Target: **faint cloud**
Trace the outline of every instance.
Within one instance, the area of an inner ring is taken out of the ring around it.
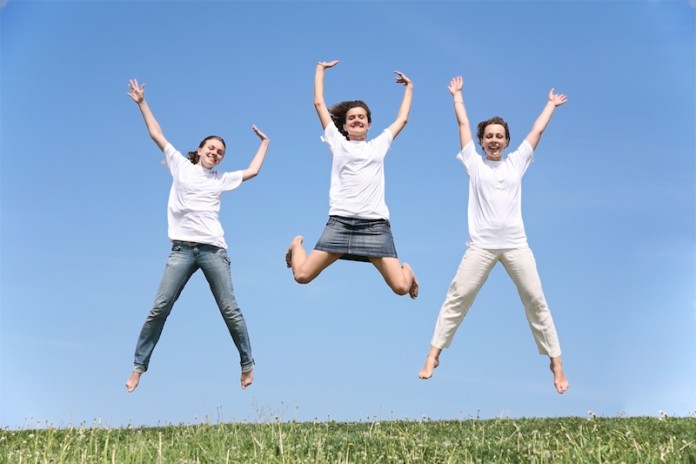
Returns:
[[[7,4],[9,0],[0,0],[0,9],[5,7]],[[693,3],[694,0],[692,0]]]
[[[689,0],[689,4],[694,8],[696,8],[696,0]]]

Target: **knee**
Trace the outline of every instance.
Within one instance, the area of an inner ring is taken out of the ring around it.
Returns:
[[[394,292],[395,293],[400,296],[406,295],[409,291],[410,290],[410,286],[406,285],[406,283],[401,283],[397,284],[393,284],[391,287]]]
[[[244,321],[244,318],[239,308],[233,308],[221,310],[221,312],[225,321],[236,325]]]
[[[153,306],[148,315],[148,321],[153,320],[161,320],[166,319],[171,311],[173,304],[165,300],[160,300],[158,299]]]
[[[298,272],[293,273],[294,280],[299,284],[307,284],[311,282],[313,279],[315,277],[307,273],[300,271],[296,271]]]
[[[162,310],[158,308],[153,308],[148,315],[145,322],[147,324],[157,323],[166,321],[169,314],[169,312]]]
[[[219,309],[224,318],[230,320],[235,320],[243,317],[241,309],[234,298],[230,301],[224,301],[219,303],[218,306]]]

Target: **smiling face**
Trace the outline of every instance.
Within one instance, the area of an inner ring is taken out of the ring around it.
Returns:
[[[370,129],[370,124],[368,114],[365,108],[359,107],[353,107],[346,112],[346,121],[343,126],[348,135],[350,141],[364,141],[366,138],[369,127]]]
[[[216,138],[207,138],[198,149],[197,152],[199,156],[199,159],[197,164],[207,169],[212,169],[219,164],[223,160],[225,153],[225,146],[221,141]]]
[[[480,143],[486,154],[486,158],[490,160],[498,161],[502,159],[503,150],[508,146],[509,140],[506,135],[506,130],[504,126],[500,124],[488,124],[485,128],[482,136],[480,139]]]

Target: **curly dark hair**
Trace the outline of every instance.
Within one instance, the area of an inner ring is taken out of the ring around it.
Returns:
[[[212,139],[216,139],[222,143],[224,148],[226,149],[226,145],[224,140],[222,137],[215,135],[211,135],[204,138],[200,143],[198,149],[202,148],[208,140]],[[194,164],[197,164],[200,158],[200,156],[197,151],[188,151],[188,156],[189,160]]]
[[[371,112],[367,104],[361,100],[352,100],[350,101],[343,101],[336,104],[329,108],[333,121],[340,133],[344,135],[349,140],[348,134],[343,127],[346,122],[346,114],[350,109],[358,107],[363,108],[367,114],[368,123],[371,123]]]
[[[506,139],[509,143],[510,138],[510,134],[507,122],[498,116],[495,116],[479,123],[477,129],[477,136],[480,144],[483,149],[483,145],[481,143],[484,135],[485,129],[488,125],[497,124],[504,126]]]

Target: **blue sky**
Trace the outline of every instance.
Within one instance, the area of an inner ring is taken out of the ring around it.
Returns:
[[[692,415],[696,411],[695,198],[695,6],[686,1],[499,2],[187,1],[8,1],[0,2],[0,285],[0,427],[195,423],[200,421],[436,419],[588,415]],[[467,177],[456,158],[458,139],[448,83],[455,74],[464,76],[464,95],[472,123],[498,114],[509,120],[513,147],[520,143],[543,106],[550,87],[568,95],[568,103],[556,111],[524,180],[523,201],[525,224],[560,337],[570,389],[563,397],[555,393],[547,359],[538,355],[513,284],[500,266],[494,270],[431,381],[418,380],[439,308],[466,246]],[[250,127],[254,123],[271,138],[270,152],[260,175],[224,197],[221,218],[230,248],[234,289],[248,324],[257,364],[255,384],[243,392],[239,387],[238,357],[201,273],[195,274],[176,305],[137,392],[125,392],[137,335],[152,302],[167,257],[166,204],[170,180],[134,102],[125,94],[131,77],[146,83],[146,96],[168,139],[183,152],[211,133],[223,135],[229,148],[221,170],[245,169],[259,144]],[[393,70],[404,71],[415,83],[410,122],[396,140],[386,161],[387,197],[397,249],[419,276],[422,295],[415,301],[392,294],[372,265],[339,261],[306,287],[295,284],[283,261],[285,249],[296,233],[312,248],[327,218],[330,159],[312,103],[313,73],[317,60],[342,60],[326,77],[326,102],[363,98],[373,110],[373,136],[393,121],[404,90],[394,83]]]

